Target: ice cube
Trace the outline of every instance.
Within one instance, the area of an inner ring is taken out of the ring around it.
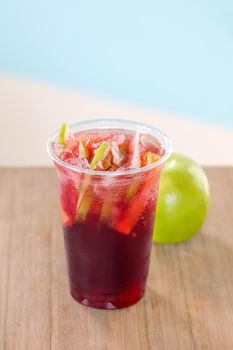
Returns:
[[[60,157],[63,151],[63,147],[64,148],[62,144],[57,144],[59,143],[52,142],[52,146],[53,150],[57,157]]]
[[[117,171],[123,171],[132,170],[133,168],[131,164],[125,164],[123,165],[116,170]]]
[[[77,166],[79,168],[87,169],[89,168],[89,164],[86,158],[70,158],[65,161],[71,165]]]
[[[117,144],[114,140],[111,144],[111,150],[113,158],[113,162],[116,166],[120,166],[122,163],[124,159],[124,157],[121,153]]]
[[[124,143],[126,139],[126,136],[123,134],[117,134],[113,136],[113,140],[115,141],[118,146]]]
[[[162,148],[159,142],[152,137],[153,136],[147,135],[142,135],[141,137],[141,141],[142,147],[143,147],[145,151],[150,151],[159,155],[162,155],[163,153]]]

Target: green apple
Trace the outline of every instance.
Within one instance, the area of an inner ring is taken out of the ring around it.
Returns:
[[[189,239],[197,233],[205,220],[207,214],[209,202],[209,187],[208,180],[204,171],[199,165],[189,158],[179,154],[174,153],[167,161],[161,175],[160,185],[153,236],[153,241],[159,243],[178,243]]]
[[[65,123],[61,123],[63,124],[61,125],[58,139],[58,143],[60,144],[64,144],[66,140],[68,135],[70,132],[69,126]]]
[[[106,151],[111,145],[111,144],[107,142],[103,142],[97,149],[95,154],[91,162],[90,167],[92,169],[94,169],[96,166],[99,160],[102,160],[104,155]]]

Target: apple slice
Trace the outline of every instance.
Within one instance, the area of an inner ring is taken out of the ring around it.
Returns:
[[[112,145],[108,142],[103,142],[97,149],[95,154],[91,162],[90,167],[91,169],[95,169],[96,166],[98,162],[99,161],[103,160],[107,154],[109,149],[111,146]]]
[[[92,202],[91,197],[90,195],[84,197],[81,205],[77,214],[78,214],[75,218],[75,219],[77,222],[81,222],[85,221],[86,218]]]
[[[123,216],[116,224],[114,228],[119,232],[126,235],[130,234],[135,226],[140,217],[143,213],[147,204],[148,193],[149,193],[154,190],[155,186],[156,180],[155,176],[149,174],[149,178],[145,181],[142,189],[138,197],[134,198],[131,205],[126,210]]]
[[[125,199],[128,201],[132,199],[136,193],[138,189],[138,185],[139,187],[138,183],[132,183],[129,187],[127,191]]]
[[[60,126],[60,131],[58,139],[58,143],[60,144],[64,144],[65,142],[65,134],[66,134],[69,127],[68,126],[66,123],[62,123],[61,128]]]
[[[76,209],[76,220],[79,221],[79,216],[81,212],[81,218],[86,210],[86,208],[88,208],[86,214],[87,216],[87,213],[91,205],[92,200],[91,197],[86,198],[85,195],[87,191],[91,181],[91,176],[86,174],[83,178],[83,183],[80,190]],[[94,169],[99,161],[104,159],[106,153],[111,145],[107,142],[103,142],[96,151],[95,155],[90,165],[90,169]]]
[[[63,125],[61,125],[58,139],[58,143],[61,144],[65,144],[67,140],[72,139],[74,139],[74,136],[69,127],[68,124],[64,123],[61,124]]]
[[[145,152],[144,152],[141,158],[142,167],[143,166],[144,166],[154,163],[161,158],[160,157],[158,154],[150,152],[151,151],[147,151]]]
[[[82,141],[79,142],[78,150],[78,154],[79,158],[84,158],[88,159],[88,155],[89,156],[87,148],[85,147]]]
[[[97,163],[96,168],[96,170],[102,170],[107,171],[112,165],[112,154],[113,153],[109,152],[108,153],[103,160],[99,160]],[[110,149],[109,150],[110,152]]]
[[[109,199],[109,201],[104,201],[101,208],[100,216],[100,220],[104,222],[108,221],[112,214],[112,204]]]
[[[68,125],[69,124],[63,123],[60,128],[60,132],[58,138],[58,144],[63,145],[64,145],[71,151],[76,151],[78,147],[77,142],[77,141],[74,135],[71,131]]]

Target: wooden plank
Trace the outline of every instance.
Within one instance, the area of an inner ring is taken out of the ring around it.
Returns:
[[[233,349],[233,336],[231,331],[233,323],[233,275],[232,271],[233,261],[233,169],[217,168],[213,169],[209,168],[207,172],[211,186],[211,205],[207,221],[199,234],[190,241],[176,245],[155,245],[152,251],[149,285],[146,301],[146,309],[148,317],[149,339],[151,348],[171,349]]]
[[[49,176],[50,171],[37,169],[31,170],[22,169],[24,170],[12,170],[8,177],[8,181],[4,190],[8,192],[11,187],[13,195],[8,197],[5,203],[11,203],[10,214],[6,220],[10,222],[10,230],[9,241],[11,245],[10,250],[10,259],[8,271],[7,310],[7,314],[5,320],[5,349],[46,349],[50,343],[50,259],[50,235],[51,229],[50,229],[53,199],[51,197],[54,192],[51,188],[51,181],[53,177]],[[50,204],[49,209],[45,203]],[[0,172],[4,173],[4,169]]]
[[[9,198],[11,198],[13,194],[12,187],[9,186],[12,174],[12,170],[5,170],[4,172],[0,171],[0,236],[0,299],[0,349],[4,349],[5,335],[5,329],[7,313],[7,302],[9,275],[9,267],[11,232],[11,218],[12,206]]]
[[[149,280],[145,298],[137,304],[126,309],[111,311],[96,310],[84,307],[75,302],[69,295],[64,254],[62,233],[59,215],[57,186],[54,169],[0,169],[0,234],[0,349],[52,349],[57,350],[84,349],[109,349],[113,350],[124,349],[233,349],[233,335],[231,330],[233,323],[233,276],[232,272],[233,258],[233,168],[208,168],[207,172],[210,180],[212,198],[209,216],[201,232],[191,241],[176,245],[154,245],[152,251]]]

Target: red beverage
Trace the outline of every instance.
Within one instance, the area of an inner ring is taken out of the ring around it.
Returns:
[[[53,158],[57,171],[59,183],[65,246],[71,294],[78,302],[92,307],[110,309],[125,307],[137,302],[144,294],[149,265],[155,210],[160,174],[164,162],[170,151],[170,144],[166,136],[157,130],[143,125],[121,121],[108,121],[90,122],[74,126],[72,136],[67,138],[61,148],[56,142],[57,134],[49,143],[49,151]]]

